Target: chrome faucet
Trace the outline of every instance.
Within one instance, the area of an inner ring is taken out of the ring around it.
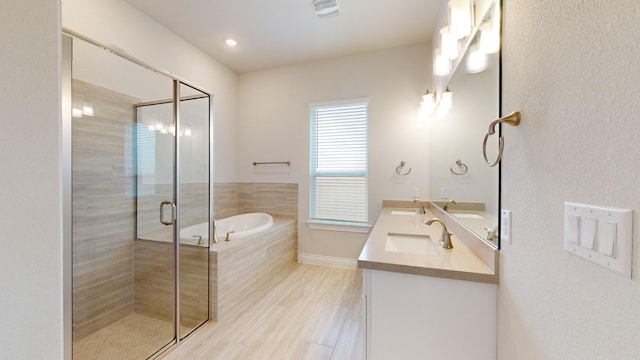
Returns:
[[[448,211],[449,205],[450,202],[452,205],[456,204],[456,201],[452,200],[450,200],[446,202],[443,205],[443,209],[444,211]]]
[[[424,224],[429,225],[430,225],[435,222],[439,222],[442,227],[442,234],[440,240],[440,244],[443,248],[448,249],[452,249],[453,247],[450,236],[453,234],[448,231],[448,230],[446,226],[440,219],[436,218],[432,218],[429,220]]]
[[[425,214],[426,212],[426,210],[424,204],[420,199],[416,198],[413,201],[414,205],[417,202],[421,203],[420,204],[420,208],[419,213],[421,214]]]
[[[229,239],[230,234],[236,232],[233,230],[229,231],[226,234],[225,241],[230,241],[230,237]]]

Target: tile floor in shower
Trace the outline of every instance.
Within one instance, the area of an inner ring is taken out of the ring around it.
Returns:
[[[361,330],[362,312],[362,276],[360,270],[342,269],[293,263],[287,270],[282,282],[270,289],[239,317],[207,325],[191,335],[183,344],[162,358],[167,360],[258,359],[308,359],[329,360],[344,359],[355,360],[363,358],[363,343]],[[170,328],[163,322],[136,314],[132,314],[85,338],[74,344],[74,359],[143,359],[156,349],[158,335],[167,338],[166,334],[157,334]]]

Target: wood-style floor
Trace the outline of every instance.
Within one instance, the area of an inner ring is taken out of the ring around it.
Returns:
[[[193,334],[176,349],[165,356],[163,360],[261,359],[295,360],[299,359],[356,360],[363,358],[363,343],[361,329],[362,313],[362,278],[360,270],[341,269],[301,264],[293,264],[288,270],[282,282],[276,285],[239,317],[207,325]]]

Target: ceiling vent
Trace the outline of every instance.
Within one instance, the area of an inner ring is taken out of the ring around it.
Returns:
[[[340,10],[339,5],[336,0],[312,0],[311,5],[312,5],[317,16],[321,19],[337,16],[340,14]]]

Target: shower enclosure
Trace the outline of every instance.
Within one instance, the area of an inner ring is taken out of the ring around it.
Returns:
[[[65,55],[71,56],[71,146],[72,239],[72,324],[73,359],[144,359],[154,357],[179,342],[210,318],[209,241],[212,225],[212,124],[210,95],[190,85],[144,66],[134,59],[119,56],[75,34],[73,39],[65,37]],[[210,223],[209,233],[188,237],[180,236],[180,229],[198,223]]]

